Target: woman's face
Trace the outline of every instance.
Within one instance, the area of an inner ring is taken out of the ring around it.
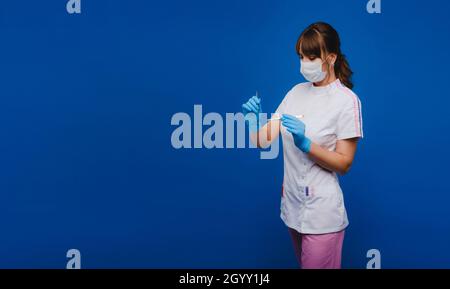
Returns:
[[[322,63],[322,71],[329,71],[329,68],[333,66],[336,60],[336,54],[334,54],[332,53],[325,56],[326,61],[322,60],[322,58],[320,58],[320,56],[311,55],[307,56],[303,55],[303,53],[299,53],[301,61],[308,62],[318,62]]]

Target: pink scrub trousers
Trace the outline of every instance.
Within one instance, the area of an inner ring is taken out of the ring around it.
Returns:
[[[341,262],[342,248],[344,237],[344,230],[335,233],[321,234],[302,234],[293,229],[288,227],[293,243],[296,256],[301,268],[304,269],[341,269]]]

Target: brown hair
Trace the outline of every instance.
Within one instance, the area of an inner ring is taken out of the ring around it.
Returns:
[[[316,58],[322,58],[329,53],[333,53],[337,55],[336,61],[334,67],[334,71],[337,78],[346,86],[351,89],[354,87],[351,79],[353,73],[345,56],[341,51],[340,46],[341,45],[339,36],[336,30],[329,24],[322,22],[317,22],[307,27],[300,35],[296,44],[296,51],[298,55],[302,54],[307,57]]]

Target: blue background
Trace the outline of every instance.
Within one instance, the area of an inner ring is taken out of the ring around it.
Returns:
[[[82,268],[296,268],[297,264],[286,227],[279,218],[282,156],[275,160],[259,160],[259,151],[250,149],[176,150],[172,148],[170,119],[175,112],[193,113],[193,104],[202,104],[204,112],[238,112],[243,102],[258,90],[264,101],[264,111],[273,112],[288,90],[302,80],[294,47],[299,34],[310,23],[321,20],[331,23],[340,33],[344,50],[355,73],[355,90],[362,102],[365,138],[360,143],[352,170],[341,179],[350,221],[344,245],[343,265],[347,268],[365,268],[367,249],[380,249],[382,268],[450,267],[450,226],[448,173],[450,132],[448,77],[450,40],[449,1],[420,1],[382,0],[382,15],[367,14],[365,1],[304,1],[234,0],[208,1],[82,0],[82,15],[68,15],[65,9],[66,1],[9,1],[0,4],[0,268],[65,268],[67,250],[74,247],[82,251]]]

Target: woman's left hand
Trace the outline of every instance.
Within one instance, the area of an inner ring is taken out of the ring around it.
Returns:
[[[302,151],[306,153],[309,153],[311,146],[311,142],[305,135],[305,124],[300,120],[296,117],[288,114],[283,114],[281,120],[282,120],[282,124],[287,130],[289,132],[293,135],[294,142],[297,147]]]

